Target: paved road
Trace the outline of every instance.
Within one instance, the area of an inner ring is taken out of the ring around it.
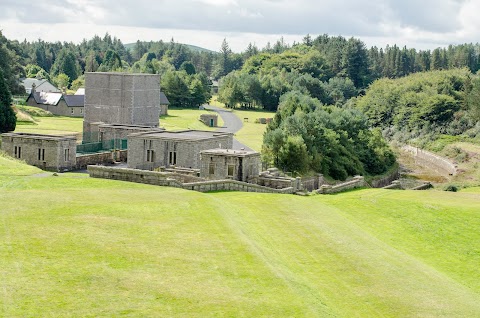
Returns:
[[[224,126],[217,129],[216,131],[223,132],[229,132],[234,134],[242,128],[243,124],[241,120],[232,112],[228,110],[211,105],[207,105],[205,108],[216,112],[220,115],[224,123]],[[243,148],[246,150],[253,150],[245,145],[241,143],[235,138],[233,138],[233,149],[239,150]]]

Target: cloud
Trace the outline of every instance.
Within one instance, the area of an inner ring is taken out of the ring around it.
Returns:
[[[432,45],[475,41],[480,24],[476,14],[480,9],[480,5],[477,0],[402,0],[379,0],[375,1],[359,0],[177,0],[160,0],[155,2],[144,0],[47,0],[43,1],[3,0],[0,12],[0,30],[8,23],[17,25],[17,31],[32,32],[31,25],[49,25],[52,29],[49,34],[57,32],[59,37],[63,35],[62,41],[70,41],[69,35],[57,25],[79,25],[77,32],[87,37],[85,30],[118,30],[122,28],[125,38],[127,33],[141,39],[142,34],[137,30],[157,30],[157,34],[163,30],[182,30],[188,34],[209,34],[217,36],[240,38],[252,36],[252,43],[256,39],[270,39],[274,36],[282,35],[286,37],[297,38],[308,33],[313,35],[324,34],[350,36],[380,40],[391,39],[390,43],[420,43],[426,46]]]

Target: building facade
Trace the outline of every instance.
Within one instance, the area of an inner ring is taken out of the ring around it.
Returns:
[[[261,167],[261,158],[259,153],[254,151],[237,150],[229,149],[209,149],[200,152],[201,161],[200,170],[200,177],[207,179],[213,180],[230,179],[247,182],[253,177],[258,177]]]
[[[89,142],[89,138],[94,132],[90,124],[101,122],[107,124],[136,125],[152,127],[159,127],[160,105],[160,75],[144,74],[110,73],[97,72],[95,73],[85,73],[85,89],[86,91],[84,117],[84,141]]]
[[[204,150],[218,148],[231,148],[233,141],[233,134],[229,133],[224,133],[190,130],[170,132],[165,131],[159,132],[148,132],[132,134],[128,136],[128,168],[151,170],[158,167],[169,167],[173,166],[180,167],[198,169],[200,168],[200,152]]]
[[[1,135],[2,141],[2,150],[12,157],[23,160],[28,164],[39,167],[44,170],[56,171],[60,172],[74,170],[76,163],[76,138],[73,136],[60,136],[22,133],[5,133]]]

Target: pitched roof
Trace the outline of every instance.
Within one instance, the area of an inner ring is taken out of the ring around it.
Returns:
[[[66,104],[70,107],[83,107],[84,105],[84,95],[63,95],[63,99],[64,99]]]
[[[32,95],[37,104],[52,105],[58,105],[61,99],[63,98],[68,107],[84,107],[84,95],[63,95],[62,93],[40,92],[30,93],[29,99]]]
[[[168,99],[164,93],[162,92],[160,92],[160,104],[163,105],[168,105],[170,104]]]
[[[75,95],[85,95],[85,88],[78,88],[76,92],[75,91]]]
[[[25,79],[21,79],[21,85],[22,85],[27,89],[31,89],[32,85],[35,84],[36,90],[41,91],[42,89],[42,85],[45,86],[49,86],[48,90],[52,92],[59,92],[61,91],[57,88],[46,79],[41,79],[41,80],[34,78],[23,78]]]
[[[37,104],[53,105],[57,105],[60,100],[62,97],[62,93],[39,92],[38,92],[34,92],[36,93],[31,93],[30,96],[33,96],[34,99]]]

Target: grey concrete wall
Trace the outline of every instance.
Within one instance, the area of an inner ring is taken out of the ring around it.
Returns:
[[[102,122],[110,124],[142,125],[147,126],[158,127],[159,123],[160,107],[160,75],[144,74],[108,73],[85,73],[85,121],[90,123],[95,122]]]
[[[112,179],[117,180],[149,184],[163,186],[167,186],[203,192],[227,190],[232,191],[257,192],[262,193],[284,193],[289,194],[294,193],[294,188],[276,189],[268,188],[253,184],[232,180],[200,181],[185,183],[172,178],[175,177],[180,177],[185,178],[192,177],[187,175],[175,176],[169,173],[163,172],[149,171],[133,169],[98,166],[88,166],[88,171],[91,177],[98,178]]]
[[[69,138],[58,137],[35,135],[8,133],[2,135],[2,149],[9,155],[25,161],[27,164],[35,166],[45,170],[56,171],[69,171],[75,169],[76,143],[75,137]],[[21,147],[21,153],[20,157],[15,155],[15,148]],[[38,150],[45,150],[43,159],[38,157]],[[68,157],[65,161],[65,149],[68,149]]]

